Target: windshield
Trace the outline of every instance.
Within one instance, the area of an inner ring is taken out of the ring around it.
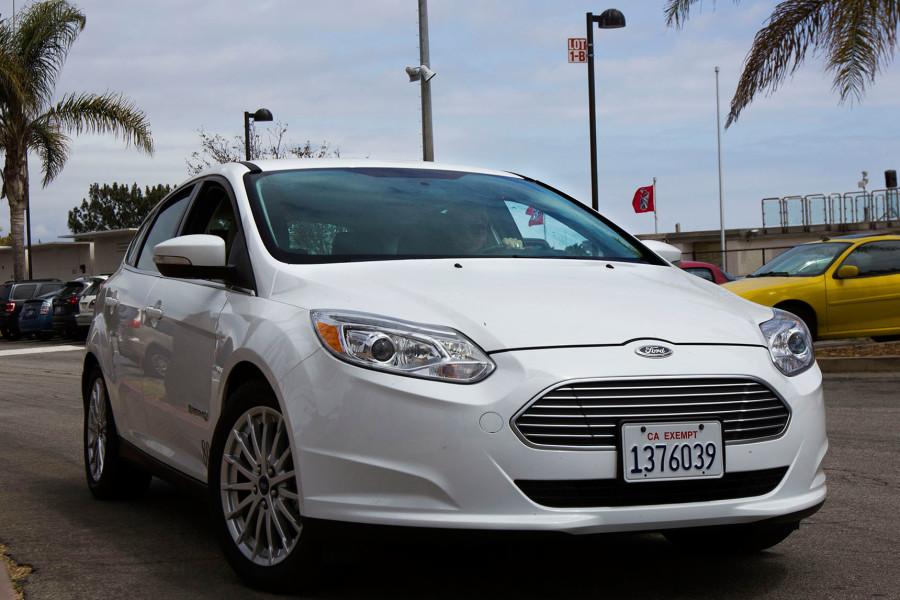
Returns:
[[[778,276],[815,276],[823,274],[834,261],[851,244],[838,242],[806,244],[795,247],[781,254],[748,277]]]
[[[541,258],[596,259],[660,263],[623,232],[575,202],[535,182],[518,178],[450,171],[397,168],[332,168],[269,172],[245,177],[256,222],[269,251],[282,262],[311,263],[418,258],[528,257]]]

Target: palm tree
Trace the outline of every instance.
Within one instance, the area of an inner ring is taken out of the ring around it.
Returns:
[[[764,27],[756,34],[752,47],[745,60],[744,67],[731,106],[726,127],[737,120],[742,110],[748,106],[758,93],[774,93],[785,79],[797,70],[809,51],[826,56],[826,70],[833,75],[833,89],[839,94],[841,102],[861,100],[868,85],[872,84],[881,70],[891,63],[897,44],[897,33],[900,20],[900,0],[782,0],[775,8]],[[693,6],[699,0],[667,0],[665,14],[669,26],[681,27],[687,19]]]
[[[112,133],[142,151],[152,153],[153,145],[149,124],[143,112],[121,94],[109,92],[102,94],[70,93],[53,103],[56,81],[70,49],[85,25],[85,14],[64,0],[49,0],[31,5],[19,14],[13,23],[7,20],[0,23],[0,149],[4,154],[2,195],[8,199],[10,210],[10,236],[13,253],[14,278],[23,279],[25,274],[23,239],[24,212],[29,203],[28,152],[36,153],[41,162],[43,186],[47,186],[63,169],[68,157],[71,136],[83,133]]]

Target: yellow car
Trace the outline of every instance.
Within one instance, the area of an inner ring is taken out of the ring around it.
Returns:
[[[882,235],[846,236],[797,246],[783,253],[744,279],[724,284],[725,288],[753,302],[786,310],[802,318],[815,338],[868,337],[880,338],[900,335],[900,234]]]

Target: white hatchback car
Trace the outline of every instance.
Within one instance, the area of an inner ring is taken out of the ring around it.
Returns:
[[[822,464],[827,447],[821,379],[806,326],[791,314],[756,305],[672,266],[618,227],[566,195],[530,178],[508,173],[424,163],[293,160],[224,165],[183,184],[155,208],[140,229],[121,266],[101,288],[84,362],[84,451],[88,486],[101,500],[144,492],[152,473],[206,486],[225,554],[239,575],[260,588],[283,588],[305,578],[323,521],[448,528],[571,532],[662,531],[676,544],[715,551],[758,551],[780,542],[823,503],[827,492]]]

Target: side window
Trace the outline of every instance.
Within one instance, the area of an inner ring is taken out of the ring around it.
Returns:
[[[715,281],[714,277],[712,273],[709,269],[705,268],[689,267],[684,270],[689,273],[711,282]]]
[[[37,284],[22,284],[15,287],[12,293],[11,300],[26,300],[32,298],[37,288]]]
[[[231,250],[238,232],[237,221],[230,198],[226,191],[220,184],[213,182],[206,182],[199,193],[188,216],[182,235],[195,234],[202,234],[215,235],[223,239],[226,245],[226,256],[230,256]]]
[[[149,230],[143,245],[136,265],[139,269],[158,272],[153,259],[153,248],[158,244],[174,237],[188,204],[191,189],[187,189],[171,201],[158,212],[155,220]]]
[[[860,272],[860,276],[870,276],[900,273],[900,241],[889,241],[867,243],[857,248],[847,257],[843,264],[857,266]]]
[[[237,280],[240,287],[251,289],[255,288],[249,256],[244,238],[238,225],[238,218],[229,194],[221,184],[211,181],[206,181],[193,203],[180,235],[197,234],[216,235],[225,241],[227,264],[237,267]]]
[[[140,244],[149,225],[149,217],[144,220],[130,243],[125,256],[124,262],[131,266],[135,266],[136,261]]]

